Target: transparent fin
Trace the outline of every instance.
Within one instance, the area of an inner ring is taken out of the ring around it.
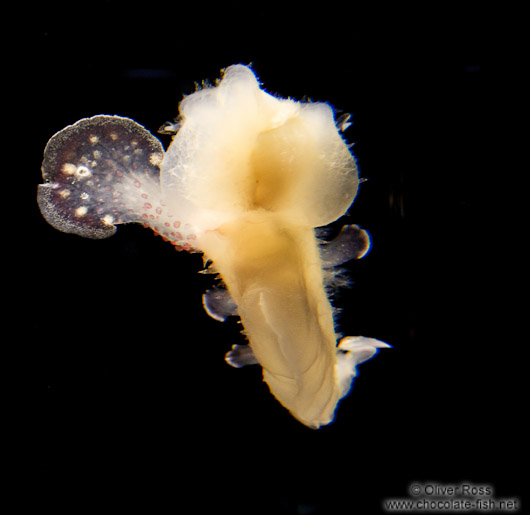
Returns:
[[[249,345],[240,345],[236,344],[232,346],[232,350],[228,352],[225,356],[225,361],[230,365],[235,368],[240,368],[248,365],[259,364],[258,360],[255,357]]]
[[[356,225],[345,225],[337,236],[329,242],[322,244],[320,248],[322,261],[324,267],[329,268],[337,266],[347,262],[353,259],[359,259],[365,256],[369,252],[371,245],[371,240],[369,235],[366,230],[361,229]]]
[[[354,123],[350,121],[351,119],[351,114],[347,113],[345,113],[341,115],[336,119],[336,125],[339,131],[343,132],[347,130],[347,129]]]
[[[218,321],[224,322],[228,316],[237,316],[237,305],[232,299],[227,289],[219,288],[215,288],[205,292],[203,295],[203,307],[208,315]]]
[[[389,344],[383,342],[372,338],[360,337],[345,337],[340,340],[337,349],[337,367],[339,383],[341,392],[340,397],[347,395],[351,387],[352,381],[357,376],[357,365],[366,361],[374,356],[380,348],[392,348]]]
[[[174,121],[168,121],[163,124],[158,130],[157,132],[161,134],[165,134],[174,135],[178,132],[179,129],[181,124],[179,119],[175,119]]]

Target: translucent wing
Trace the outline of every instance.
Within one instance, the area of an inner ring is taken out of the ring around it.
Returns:
[[[123,117],[99,115],[79,121],[54,135],[46,146],[42,168],[42,173],[46,183],[38,186],[38,203],[44,217],[54,227],[62,231],[96,239],[109,237],[116,231],[116,224],[131,222],[141,222],[179,247],[187,249],[191,248],[190,241],[196,238],[191,227],[169,210],[160,187],[159,167],[164,155],[164,150],[160,142],[144,128],[132,120]]]
[[[259,364],[259,362],[254,355],[250,346],[251,345],[244,345],[234,344],[229,352],[225,356],[225,361],[230,365],[235,368],[240,368],[249,365],[255,364]]]
[[[347,395],[351,387],[353,379],[357,376],[357,365],[361,364],[376,355],[379,349],[391,348],[391,346],[381,341],[375,339],[359,336],[361,337],[343,337],[340,341],[337,348],[337,370],[339,383],[341,392],[340,396],[341,398]]]
[[[237,316],[237,305],[232,299],[228,290],[221,288],[214,288],[203,293],[203,307],[208,315],[218,321],[225,321],[230,316]]]
[[[345,263],[353,259],[359,259],[365,256],[369,251],[371,246],[371,242],[369,234],[358,226],[353,225],[345,225],[341,230],[337,237],[330,241],[321,245],[321,255],[324,267],[334,267]]]

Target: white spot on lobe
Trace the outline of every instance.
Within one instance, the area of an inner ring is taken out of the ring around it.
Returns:
[[[62,172],[68,175],[76,174],[77,168],[74,164],[70,163],[65,163],[62,167]]]
[[[85,166],[78,166],[76,170],[76,175],[81,178],[88,177],[92,174],[91,173],[90,169]]]
[[[152,153],[151,155],[150,153],[149,159],[150,163],[154,165],[158,165],[162,162],[163,158],[163,154],[159,153]]]

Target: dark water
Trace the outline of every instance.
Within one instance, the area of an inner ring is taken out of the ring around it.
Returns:
[[[88,17],[70,13],[68,22],[44,16],[40,27],[26,29],[29,52],[20,56],[22,82],[33,85],[23,96],[28,117],[21,117],[25,155],[22,177],[24,231],[16,231],[19,260],[9,272],[20,280],[11,306],[22,321],[16,323],[16,353],[21,372],[12,385],[17,433],[12,445],[19,459],[13,473],[22,503],[32,501],[73,512],[86,505],[124,512],[134,506],[144,513],[212,513],[219,508],[246,513],[380,513],[384,499],[407,498],[410,483],[493,485],[496,498],[522,496],[514,470],[520,451],[521,398],[513,355],[509,349],[510,314],[502,294],[507,272],[498,263],[505,247],[501,194],[488,157],[494,145],[487,106],[494,92],[484,77],[481,36],[471,19],[445,27],[369,28],[353,15],[343,30],[340,13],[295,15],[287,21],[244,27],[234,18],[211,19],[210,24],[168,22],[169,12],[144,18],[140,12],[125,19],[102,8]],[[182,94],[194,92],[194,82],[218,77],[219,69],[237,62],[251,63],[269,92],[327,102],[353,115],[354,126],[347,130],[364,182],[347,219],[371,232],[374,247],[364,259],[347,265],[354,285],[337,295],[343,333],[376,337],[394,346],[362,366],[352,394],[341,403],[334,424],[315,432],[297,423],[269,394],[258,369],[233,370],[222,361],[226,350],[243,339],[235,322],[217,323],[202,312],[201,293],[212,284],[211,277],[200,275],[201,257],[180,253],[139,226],[124,226],[109,240],[91,241],[56,232],[40,216],[35,199],[43,148],[53,133],[81,118],[98,114],[129,116],[153,132],[175,115]]]

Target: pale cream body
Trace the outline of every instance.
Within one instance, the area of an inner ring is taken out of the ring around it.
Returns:
[[[275,97],[262,90],[250,68],[238,65],[227,68],[218,85],[201,89],[181,101],[178,131],[165,154],[159,141],[131,119],[101,115],[80,121],[53,136],[46,148],[42,174],[47,182],[39,187],[38,201],[43,215],[57,229],[91,238],[104,238],[114,233],[116,224],[140,221],[182,249],[201,251],[224,282],[235,304],[252,352],[244,353],[262,366],[264,379],[275,397],[301,422],[315,429],[332,421],[338,401],[348,392],[358,364],[374,355],[377,349],[387,345],[369,338],[343,338],[337,346],[332,309],[325,288],[325,274],[329,275],[329,257],[323,261],[314,229],[331,223],[346,213],[356,195],[359,181],[354,158],[336,126],[332,107],[322,103],[303,103]],[[362,243],[369,242],[367,234],[357,228]],[[237,355],[226,361],[237,366]]]
[[[219,272],[238,307],[238,311],[252,350],[263,369],[263,376],[273,394],[295,417],[308,426],[316,427],[331,422],[340,393],[336,369],[336,342],[331,307],[325,292],[318,248],[313,229],[288,225],[276,216],[260,211],[201,236],[198,243],[214,264],[215,270]]]

